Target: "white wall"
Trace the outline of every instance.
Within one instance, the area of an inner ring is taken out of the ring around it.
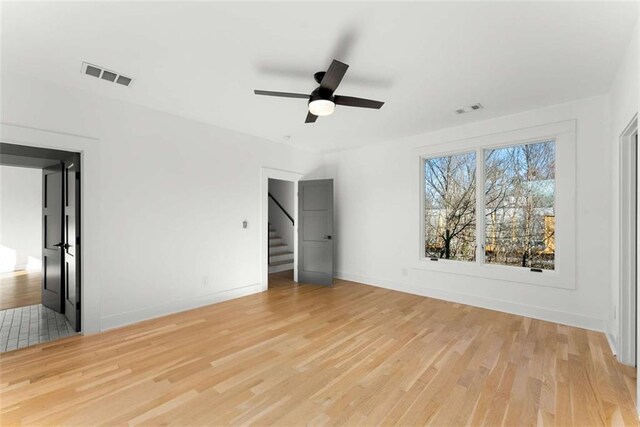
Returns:
[[[640,71],[638,67],[639,58],[638,27],[636,26],[635,35],[631,40],[614,80],[607,98],[608,128],[607,141],[611,147],[612,193],[611,209],[612,231],[612,267],[610,283],[612,296],[608,328],[608,332],[615,345],[617,345],[620,331],[619,330],[618,316],[620,312],[619,302],[620,268],[619,240],[620,214],[620,148],[621,144],[620,137],[624,130],[638,112],[638,96],[640,89],[638,79]]]
[[[336,270],[341,277],[408,292],[461,302],[604,331],[608,317],[609,283],[611,273],[610,252],[611,189],[610,144],[605,138],[605,96],[592,98],[434,132],[369,147],[326,155],[327,176],[335,178]],[[418,257],[416,233],[419,233],[417,203],[418,157],[414,151],[416,147],[556,122],[577,119],[577,264],[577,289],[571,290],[428,271]]]
[[[100,290],[100,330],[123,324],[261,290],[261,186],[261,166],[300,172],[311,178],[322,175],[320,156],[293,148],[127,103],[92,95],[72,89],[5,73],[2,77],[2,122],[98,138],[99,156],[101,222],[98,241],[85,242],[84,251],[99,255]],[[248,229],[242,229],[243,219],[249,221]],[[121,88],[116,85],[113,90],[136,90]]]
[[[269,199],[269,223],[276,229],[279,236],[282,237],[283,243],[287,244],[290,251],[294,251],[294,226],[289,219],[275,203],[272,199]],[[269,191],[291,216],[295,218],[294,189],[294,183],[292,182],[274,179],[269,179]]]
[[[42,170],[20,167],[0,166],[0,272],[7,272],[27,269],[32,270],[37,270],[41,269],[42,249]]]
[[[640,35],[638,25],[636,25],[635,31],[619,67],[607,98],[608,129],[607,140],[611,146],[612,192],[611,214],[612,220],[612,265],[610,285],[611,299],[611,305],[607,328],[608,333],[615,351],[620,345],[620,275],[620,228],[621,162],[620,155],[621,141],[620,136],[631,121],[638,114],[640,91],[639,77],[640,45],[638,39]],[[636,358],[640,351],[640,329],[636,329]],[[636,317],[640,316],[640,303],[636,300]],[[640,395],[640,380],[637,385],[637,395]],[[636,253],[640,256],[640,240]],[[640,401],[637,401],[637,409],[640,414]],[[640,180],[637,187],[640,188]]]

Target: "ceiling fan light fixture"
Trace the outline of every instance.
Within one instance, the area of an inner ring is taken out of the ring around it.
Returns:
[[[324,99],[317,99],[309,102],[309,112],[317,116],[327,116],[332,114],[335,110],[335,104],[333,101]]]
[[[346,64],[334,59],[331,63],[327,71],[317,72],[313,77],[320,85],[308,95],[300,93],[280,92],[260,90],[253,90],[256,95],[274,96],[278,97],[307,99],[308,103],[308,112],[304,123],[315,123],[319,116],[327,116],[334,113],[336,105],[373,109],[380,109],[384,104],[384,102],[367,99],[348,96],[336,95],[335,91],[342,80],[349,66]]]

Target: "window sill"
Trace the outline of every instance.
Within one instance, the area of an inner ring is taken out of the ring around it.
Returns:
[[[441,259],[437,261],[433,261],[428,258],[421,258],[418,262],[415,268],[420,270],[451,274],[461,275],[471,277],[533,285],[573,290],[576,288],[575,275],[565,274],[557,270],[544,270],[541,272],[534,272],[527,268],[499,265],[480,264],[475,262]]]

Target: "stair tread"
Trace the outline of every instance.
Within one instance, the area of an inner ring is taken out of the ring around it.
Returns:
[[[287,246],[287,245],[283,243],[278,243],[280,244],[275,244],[271,245],[270,243],[269,248],[281,247],[286,246]]]
[[[272,262],[268,265],[273,266],[277,266],[287,264],[293,264],[293,260],[284,260],[282,261],[278,261]]]
[[[288,254],[292,254],[295,252],[291,251],[282,251],[284,252],[280,252],[276,254],[272,254],[269,256],[280,256]]]

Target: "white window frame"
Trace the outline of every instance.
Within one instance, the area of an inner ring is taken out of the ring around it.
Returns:
[[[441,143],[420,147],[414,150],[418,157],[419,181],[418,209],[419,215],[418,261],[416,268],[425,270],[543,286],[547,286],[575,290],[576,281],[576,120],[561,122]],[[556,169],[555,174],[555,242],[556,250],[554,270],[546,270],[535,272],[523,267],[494,264],[486,264],[483,246],[485,240],[484,171],[486,150],[541,142],[555,140]],[[465,153],[476,152],[476,261],[438,259],[436,262],[425,256],[424,243],[425,236],[424,193],[424,163],[426,159]]]

